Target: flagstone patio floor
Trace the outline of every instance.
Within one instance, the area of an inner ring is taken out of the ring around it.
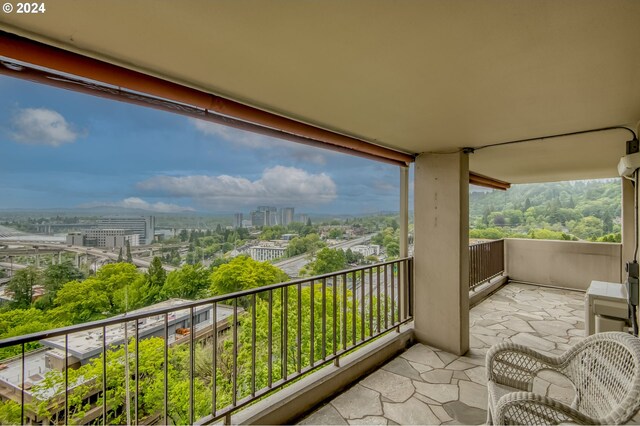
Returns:
[[[345,425],[350,424],[402,425],[417,424],[481,424],[485,422],[487,397],[485,363],[485,354],[493,344],[507,340],[528,346],[546,354],[560,354],[584,337],[584,293],[522,284],[509,283],[470,310],[470,351],[464,356],[458,356],[421,344],[416,344],[307,416],[299,424]],[[569,401],[573,398],[571,387],[562,376],[540,376],[534,383],[534,391]]]

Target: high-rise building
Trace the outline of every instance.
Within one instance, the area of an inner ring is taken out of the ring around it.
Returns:
[[[265,221],[264,225],[267,226],[271,226],[278,225],[279,220],[278,219],[277,212],[277,208],[272,206],[258,206],[257,211],[260,211],[265,213]]]
[[[266,215],[265,211],[254,211],[252,212],[251,213],[251,222],[252,226],[265,226],[266,222],[265,219]]]
[[[140,235],[140,244],[152,244],[154,239],[155,229],[155,216],[126,217],[122,216],[114,216],[112,217],[103,217],[98,220],[97,225],[98,229],[121,229],[131,231],[131,233]]]
[[[236,228],[242,228],[243,226],[243,213],[235,213],[234,216],[233,223],[233,227]]]
[[[294,208],[292,207],[284,207],[280,209],[280,223],[282,226],[286,226],[293,222],[294,218]]]
[[[308,222],[309,218],[310,217],[306,214],[301,214],[300,217],[300,222],[304,224],[306,224]]]

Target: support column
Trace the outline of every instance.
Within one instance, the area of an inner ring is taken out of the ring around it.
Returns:
[[[628,179],[622,178],[621,181],[622,188],[621,189],[622,198],[621,213],[621,219],[622,227],[621,228],[622,242],[621,269],[620,282],[625,282],[626,278],[626,273],[625,268],[626,262],[634,260],[633,259],[635,247],[634,246],[635,242],[634,233],[635,228],[634,223],[634,187],[632,182]]]
[[[408,223],[409,201],[409,167],[400,167],[400,206],[399,210],[400,216],[399,218],[400,222],[400,241],[399,254],[401,258],[408,256]]]
[[[458,355],[464,354],[469,348],[468,220],[469,185],[468,156],[463,153],[449,154],[421,154],[415,161],[414,209],[415,306],[414,313],[416,338],[420,341]]]
[[[399,254],[400,258],[408,257],[408,219],[409,171],[409,167],[400,167],[400,198],[399,219],[400,223]],[[401,318],[405,318],[409,316],[413,313],[409,305],[413,299],[407,292],[407,288],[400,286],[398,293],[398,305]],[[413,272],[402,268],[398,271],[400,282],[407,283],[409,278],[407,275]]]

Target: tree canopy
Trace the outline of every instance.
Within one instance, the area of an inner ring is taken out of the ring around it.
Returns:
[[[289,278],[283,271],[267,262],[258,262],[246,256],[238,256],[226,264],[220,265],[213,273],[211,277],[211,295],[221,295],[239,291],[268,285],[285,281]]]
[[[342,249],[335,249],[323,248],[316,253],[315,259],[302,268],[301,275],[309,276],[326,274],[332,272],[341,270],[346,268],[347,260],[345,253]]]
[[[470,238],[491,239],[507,237],[571,240],[579,239],[593,241],[620,242],[621,183],[619,179],[580,181],[537,184],[513,185],[508,191],[471,191],[470,196]]]

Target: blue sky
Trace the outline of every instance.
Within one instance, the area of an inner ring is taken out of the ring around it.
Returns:
[[[0,78],[0,209],[41,209],[108,206],[134,207],[159,212],[219,212],[248,211],[259,205],[294,206],[297,212],[348,214],[360,214],[399,209],[399,169],[394,166],[244,132],[177,115],[103,99],[6,77]]]

